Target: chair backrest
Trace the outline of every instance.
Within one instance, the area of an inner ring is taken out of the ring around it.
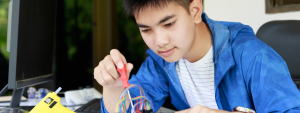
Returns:
[[[268,22],[261,26],[258,31],[256,35],[259,39],[267,44],[275,50],[285,61],[286,62],[293,80],[300,80],[300,21],[298,20],[288,20],[286,21],[274,21]]]

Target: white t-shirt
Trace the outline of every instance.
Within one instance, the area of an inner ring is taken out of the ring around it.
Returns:
[[[196,105],[200,105],[205,106],[209,108],[216,109],[218,109],[218,107],[215,100],[214,77],[214,70],[213,53],[212,46],[210,49],[203,58],[193,63],[191,63],[187,60],[183,58],[179,60],[177,65],[176,68],[177,74],[178,72],[179,79],[187,100],[190,106],[190,107],[194,107]]]

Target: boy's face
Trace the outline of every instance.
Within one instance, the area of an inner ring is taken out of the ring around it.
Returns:
[[[194,39],[195,35],[195,24],[193,20],[193,16],[192,16],[181,6],[174,3],[169,3],[168,5],[162,8],[151,8],[149,7],[142,10],[138,14],[135,14],[135,18],[143,39],[149,48],[168,62],[177,62],[180,58],[184,57],[190,49],[193,44]]]

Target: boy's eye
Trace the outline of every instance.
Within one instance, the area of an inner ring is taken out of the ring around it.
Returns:
[[[164,26],[168,27],[174,24],[175,22],[175,21],[171,23],[169,23],[165,25]]]
[[[144,33],[149,31],[151,29],[143,29],[145,30],[141,30],[143,33],[144,31]]]

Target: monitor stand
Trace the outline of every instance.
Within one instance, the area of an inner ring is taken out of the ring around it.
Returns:
[[[0,113],[27,113],[29,112],[18,108],[20,104],[21,98],[21,97],[23,94],[24,88],[20,88],[22,89],[15,89],[13,92],[13,94],[12,99],[10,104],[10,108],[4,108],[0,109]],[[8,85],[6,85],[0,92],[0,96],[6,95],[5,94],[8,90]]]
[[[18,108],[20,106],[21,98],[23,94],[24,90],[24,88],[19,88],[21,89],[14,89],[11,102],[10,103],[10,108]]]
[[[24,88],[20,88],[18,89],[14,89],[13,92],[12,99],[10,103],[10,108],[18,108],[20,106],[21,98],[23,94],[24,90]],[[6,85],[0,92],[0,96],[3,96],[8,90],[8,85]]]
[[[8,90],[8,83],[0,92],[0,96],[6,95],[5,94]]]

